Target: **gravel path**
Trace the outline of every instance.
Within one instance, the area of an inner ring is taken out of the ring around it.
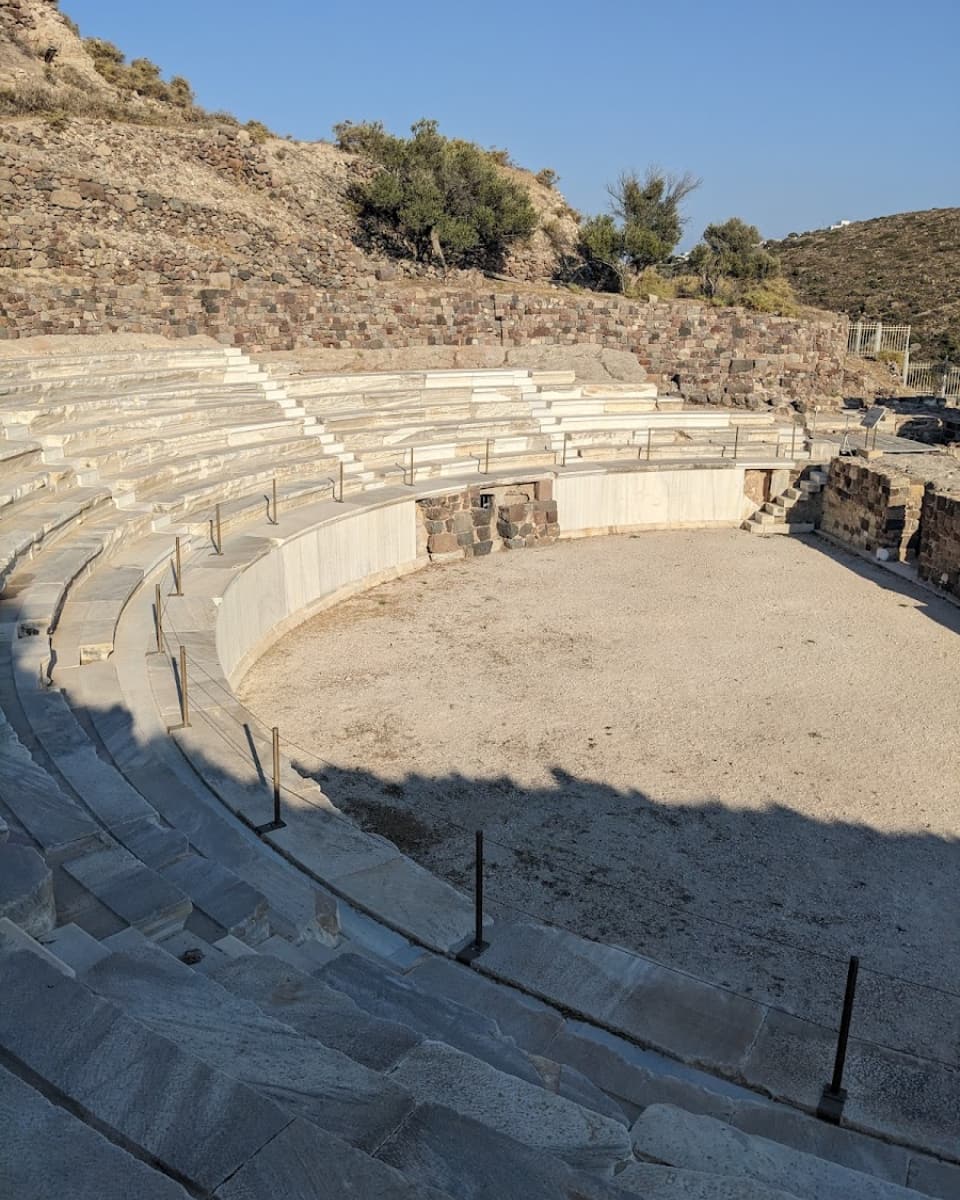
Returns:
[[[814,1020],[835,1024],[847,954],[861,953],[864,965],[960,993],[960,953],[956,937],[960,868],[960,611],[815,539],[759,538],[723,531],[657,533],[575,542],[436,568],[376,589],[314,619],[274,647],[243,681],[242,696],[252,709],[328,761],[319,777],[333,800],[367,827],[383,832],[435,872],[463,885],[470,879],[473,827],[488,834],[489,900],[630,948]],[[885,980],[865,971],[858,1001],[859,1034],[960,1063],[960,998]]]

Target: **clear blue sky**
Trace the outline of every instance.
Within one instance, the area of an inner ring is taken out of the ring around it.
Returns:
[[[336,121],[378,119],[398,133],[422,116],[437,118],[444,133],[508,149],[521,166],[556,169],[568,200],[585,214],[605,209],[605,185],[624,169],[653,163],[702,176],[703,186],[688,201],[687,245],[697,238],[706,223],[738,214],[771,236],[899,211],[960,205],[960,0],[783,3],[776,0],[629,0],[571,4],[565,0],[482,0],[478,2],[253,0],[61,0],[61,8],[79,22],[83,34],[106,37],[131,57],[149,56],[169,75],[186,75],[204,106],[264,120],[275,131],[302,139],[328,138]]]

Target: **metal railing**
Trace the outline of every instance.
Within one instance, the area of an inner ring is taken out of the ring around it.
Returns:
[[[893,324],[880,321],[865,321],[861,319],[849,325],[848,332],[847,353],[865,359],[879,359],[885,356],[890,356],[891,361],[897,362],[903,382],[907,384],[907,374],[909,369],[911,326],[907,324]]]
[[[909,364],[904,381],[907,385],[926,395],[944,398],[960,398],[960,367],[947,361],[937,362],[917,362]]]

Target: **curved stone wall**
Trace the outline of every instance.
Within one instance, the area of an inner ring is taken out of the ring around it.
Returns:
[[[427,564],[425,552],[418,552],[415,501],[431,493],[419,489],[409,497],[329,506],[325,520],[303,515],[304,529],[275,540],[274,547],[234,571],[216,602],[216,655],[225,679],[234,685],[269,646],[311,615],[352,593]],[[652,466],[551,475],[558,506],[561,537],[567,538],[656,529],[737,526],[753,506],[744,496],[744,468],[731,464],[664,469]]]

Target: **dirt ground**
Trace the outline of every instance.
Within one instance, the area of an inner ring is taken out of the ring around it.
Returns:
[[[855,1034],[953,1062],[960,1061],[960,995],[960,955],[956,939],[960,874],[960,610],[816,539],[762,538],[724,531],[654,533],[580,541],[438,567],[370,591],[309,622],[275,646],[243,681],[242,696],[252,709],[326,762],[322,768],[304,758],[334,801],[366,827],[384,833],[429,868],[464,887],[471,879],[473,829],[486,830],[488,902],[503,917],[531,915],[631,949],[813,1020],[835,1026],[847,955],[863,957]]]

